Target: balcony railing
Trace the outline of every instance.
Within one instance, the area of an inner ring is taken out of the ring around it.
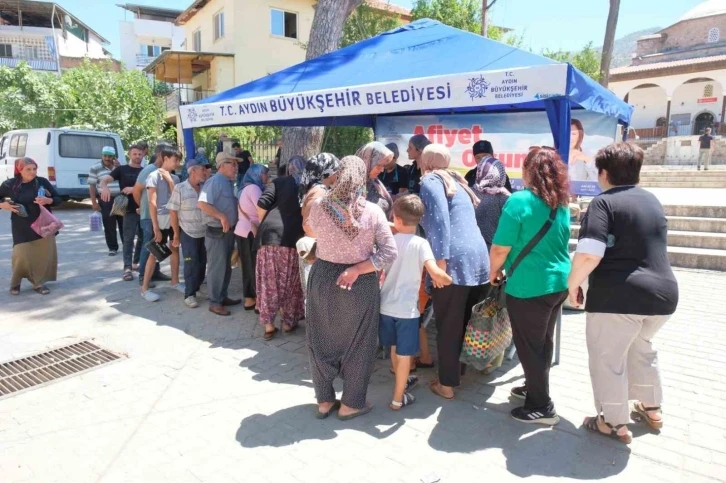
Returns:
[[[182,105],[190,104],[211,96],[215,94],[215,91],[201,90],[190,88],[174,88],[170,93],[165,96],[160,98],[160,102],[162,103],[162,107],[166,112],[175,111]]]
[[[26,62],[32,69],[42,71],[58,71],[56,60],[44,60],[15,57],[10,58],[6,57],[0,57],[0,66],[5,66],[13,68],[22,62]]]
[[[137,67],[145,67],[155,60],[157,56],[152,56],[137,54],[136,57],[136,63]]]

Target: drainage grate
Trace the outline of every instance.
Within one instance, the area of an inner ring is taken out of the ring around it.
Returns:
[[[0,399],[16,395],[22,392],[40,387],[69,377],[74,376],[121,359],[122,356],[101,348],[87,340],[18,359],[0,363]]]

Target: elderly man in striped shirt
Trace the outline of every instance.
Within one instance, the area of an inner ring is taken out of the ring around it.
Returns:
[[[111,210],[113,206],[113,197],[117,196],[120,192],[118,182],[109,183],[109,187],[112,197],[110,201],[104,201],[100,199],[100,193],[97,186],[101,179],[109,175],[114,168],[120,166],[116,156],[115,148],[108,146],[102,147],[102,157],[101,162],[96,164],[90,168],[89,175],[87,180],[91,202],[94,211],[101,212],[106,241],[109,252],[108,256],[116,256],[120,247],[116,233],[117,228],[120,236],[123,240],[123,217],[116,216],[111,214]]]

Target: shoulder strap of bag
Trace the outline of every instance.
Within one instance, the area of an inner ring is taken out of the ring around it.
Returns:
[[[553,223],[557,213],[557,208],[551,210],[549,218],[537,233],[522,250],[512,264],[507,274],[507,277],[511,277],[518,266],[522,261],[535,247],[544,237],[550,229]]]

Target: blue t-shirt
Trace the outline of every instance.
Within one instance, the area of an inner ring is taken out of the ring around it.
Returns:
[[[421,179],[420,195],[426,210],[421,222],[436,260],[447,260],[447,273],[452,277],[454,285],[465,286],[477,286],[489,283],[490,263],[486,245],[477,224],[473,202],[464,189],[460,186],[452,198],[446,196],[443,180],[437,174],[428,174]]]

